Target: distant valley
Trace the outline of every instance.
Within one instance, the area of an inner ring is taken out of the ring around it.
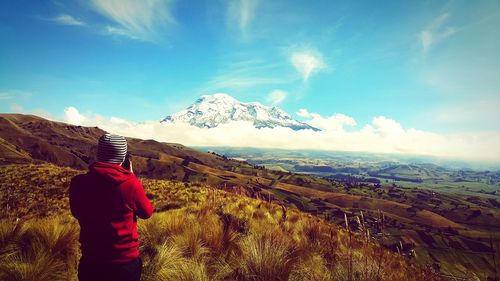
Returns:
[[[479,193],[485,195],[500,196],[500,167],[471,165],[464,162],[437,159],[426,157],[418,157],[350,152],[309,151],[303,150],[294,151],[290,150],[245,148],[199,147],[199,149],[221,153],[228,157],[247,161],[254,165],[260,165],[269,169],[295,173],[312,174],[331,179],[349,182],[384,184],[392,184],[403,187],[415,187],[445,192]]]

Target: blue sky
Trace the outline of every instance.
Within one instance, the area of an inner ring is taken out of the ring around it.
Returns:
[[[113,116],[132,121],[158,120],[187,106],[201,95],[225,92],[242,101],[259,101],[266,104],[276,104],[299,120],[304,118],[295,113],[302,109],[325,116],[341,113],[353,117],[357,124],[368,124],[376,115],[394,119],[403,126],[441,134],[500,132],[500,1],[266,1],[262,0],[152,1],[56,1],[49,1],[1,1],[0,9],[0,112],[30,112],[59,119],[69,105],[78,108],[79,112]]]

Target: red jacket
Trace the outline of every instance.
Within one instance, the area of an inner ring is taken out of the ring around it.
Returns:
[[[137,227],[137,218],[148,219],[153,214],[153,207],[145,194],[143,186],[134,174],[119,165],[101,162],[95,162],[89,168],[88,173],[74,177],[71,182],[70,191],[70,205],[72,214],[80,223],[80,240],[82,252],[82,256],[96,262],[105,261],[111,261],[116,262],[129,261],[138,257],[138,249],[139,245]]]

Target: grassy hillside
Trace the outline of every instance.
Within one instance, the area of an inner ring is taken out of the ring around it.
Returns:
[[[437,275],[410,264],[403,258],[378,246],[363,231],[351,232],[321,219],[293,208],[284,208],[280,205],[227,192],[199,184],[190,184],[160,180],[142,179],[148,194],[156,208],[157,212],[150,220],[140,221],[141,253],[144,260],[144,280],[439,280]],[[69,216],[67,195],[69,179],[82,171],[47,164],[37,165],[25,164],[0,166],[0,215],[2,219],[0,226],[0,280],[74,280],[79,252],[77,239],[78,223]]]

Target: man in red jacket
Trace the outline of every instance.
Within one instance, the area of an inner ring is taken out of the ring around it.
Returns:
[[[71,182],[70,191],[70,205],[73,216],[80,222],[80,239],[82,255],[78,270],[78,277],[80,281],[90,280],[94,281],[101,280],[140,281],[142,266],[138,250],[139,244],[137,226],[137,217],[144,219],[151,217],[153,208],[145,193],[142,185],[133,173],[131,163],[126,163],[127,143],[124,137],[105,133],[99,140],[98,146],[97,161],[90,165],[88,173],[74,177]]]

